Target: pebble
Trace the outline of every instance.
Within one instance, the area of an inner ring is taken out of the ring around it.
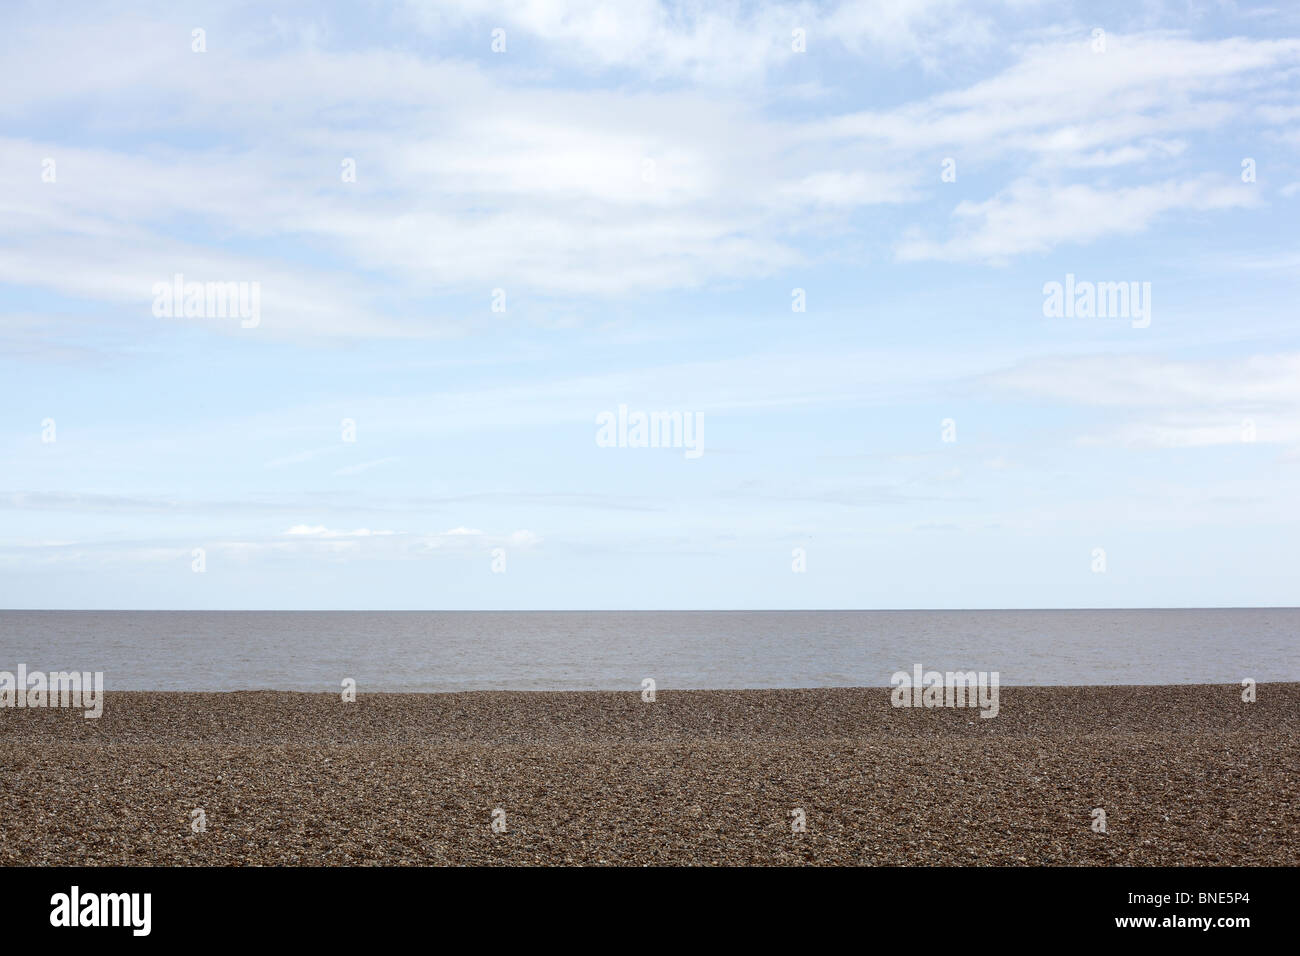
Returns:
[[[22,865],[808,865],[1300,865],[1300,684],[1259,684],[1257,703],[1244,703],[1236,685],[1002,688],[998,717],[971,720],[968,710],[892,708],[888,688],[659,692],[654,703],[628,692],[489,692],[454,694],[362,694],[346,705],[336,694],[110,692],[98,721],[66,709],[0,709],[0,863]],[[1091,830],[1093,808],[1106,811],[1106,833]],[[205,832],[190,829],[195,808],[205,810]],[[505,832],[492,830],[496,809],[505,810]],[[805,831],[791,829],[795,809],[804,811]]]

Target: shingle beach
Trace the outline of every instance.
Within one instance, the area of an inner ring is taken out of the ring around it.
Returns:
[[[536,864],[1133,865],[1300,864],[1300,684],[1259,684],[1257,702],[1243,703],[1239,685],[1002,688],[999,716],[981,720],[978,710],[891,708],[888,688],[660,692],[650,704],[638,692],[484,692],[457,694],[362,694],[351,704],[334,694],[109,692],[100,720],[69,709],[0,709],[0,864],[229,865],[527,865]],[[1106,833],[1093,830],[1097,808],[1105,810]],[[195,809],[203,810],[205,832],[194,833]],[[807,831],[791,830],[800,810]]]

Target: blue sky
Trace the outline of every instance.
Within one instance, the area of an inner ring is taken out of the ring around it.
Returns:
[[[302,5],[135,3],[110,14],[93,5],[10,4],[0,45],[6,70],[0,111],[0,606],[77,608],[788,608],[1295,605],[1300,551],[1300,345],[1295,308],[1300,261],[1300,9],[1221,3],[668,3],[626,0],[614,15],[581,0]],[[697,416],[704,450],[598,446],[596,418],[619,407]],[[1149,287],[1150,319],[1044,315],[1045,285],[1067,279]],[[186,281],[257,284],[259,319],[155,315],[155,285]]]

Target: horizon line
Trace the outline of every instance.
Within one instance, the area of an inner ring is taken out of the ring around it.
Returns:
[[[948,613],[979,612],[1203,610],[1300,610],[1300,605],[1209,605],[1187,606],[1151,606],[1055,607],[965,607],[817,608],[523,608],[515,609],[493,608],[0,608],[0,612],[106,613],[880,613],[913,612]]]

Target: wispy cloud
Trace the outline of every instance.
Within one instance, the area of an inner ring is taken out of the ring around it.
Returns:
[[[1144,448],[1199,447],[1221,445],[1300,443],[1300,354],[1295,353],[1226,360],[1176,360],[1135,356],[1092,356],[1034,361],[988,377],[988,383],[998,389],[1010,389],[1042,400],[1124,411],[1127,420],[1079,435],[1082,444],[1112,444]]]
[[[389,464],[401,461],[401,458],[397,456],[391,456],[364,462],[346,466],[337,469],[333,474],[337,476],[346,476],[358,474]]]
[[[897,252],[901,260],[939,259],[951,261],[970,260],[1004,263],[1016,255],[1046,252],[1060,243],[1086,244],[1116,234],[1134,234],[1147,228],[1157,217],[1179,211],[1209,212],[1254,205],[1258,196],[1241,183],[1234,184],[1221,180],[1171,182],[1116,189],[1100,189],[1084,185],[1052,186],[1019,181],[997,196],[982,202],[961,202],[952,214],[961,225],[959,236],[939,242],[917,238],[902,241]]]
[[[1300,21],[1284,10],[1205,4],[1187,18],[1159,5],[1098,11],[1080,4],[907,0],[681,3],[664,0],[446,0],[372,10],[327,3],[265,15],[243,5],[184,14],[153,0],[124,11],[75,2],[54,16],[40,4],[15,7],[0,38],[7,82],[0,89],[0,457],[5,462],[0,602],[188,602],[194,606],[335,604],[344,566],[358,602],[499,606],[816,604],[1151,601],[1114,577],[1074,579],[1074,538],[1122,541],[1137,521],[1159,525],[1148,560],[1178,563],[1191,525],[1232,530],[1202,540],[1240,557],[1236,581],[1169,574],[1184,599],[1263,600],[1289,558],[1277,529],[1293,512],[1300,373],[1293,325]],[[596,415],[622,405],[703,415],[710,446],[700,461],[597,445]],[[1153,280],[1153,324],[1044,319],[1039,290],[1071,271],[1092,280]],[[190,281],[258,283],[261,324],[153,315],[153,287],[180,274]],[[811,549],[808,575],[788,571],[794,546]],[[207,549],[209,572],[191,572],[193,549]],[[509,552],[509,572],[492,568],[493,550]]]

